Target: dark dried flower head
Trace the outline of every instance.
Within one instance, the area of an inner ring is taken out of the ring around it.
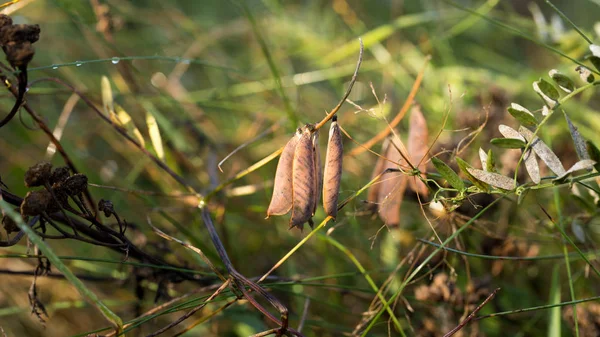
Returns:
[[[49,191],[44,189],[42,190],[32,191],[28,192],[23,201],[21,205],[21,213],[23,217],[28,215],[35,216],[40,214],[45,211],[49,204],[52,199],[52,197]]]
[[[40,28],[37,24],[32,25],[24,24],[17,24],[11,25],[3,26],[0,32],[0,42],[3,45],[7,45],[11,43],[17,43],[17,44],[26,42],[33,43],[39,40]]]
[[[5,26],[9,26],[13,24],[12,17],[11,19],[8,15],[2,14],[0,14],[0,29]]]
[[[67,194],[71,196],[75,196],[80,194],[84,192],[87,188],[87,184],[88,180],[86,176],[83,174],[78,173],[66,179],[63,185],[65,190]]]
[[[24,177],[25,185],[28,187],[42,186],[47,182],[50,177],[52,168],[51,164],[47,162],[41,162],[29,168],[25,174],[25,179]]]
[[[2,219],[2,223],[3,227],[7,234],[20,231],[17,225],[13,219],[7,215],[5,215]]]
[[[2,47],[10,64],[14,67],[19,67],[26,66],[32,59],[34,55],[34,49],[30,42],[26,42],[22,43],[11,43]]]
[[[104,213],[106,217],[110,217],[114,212],[114,206],[112,202],[113,201],[101,199],[98,204],[98,207],[99,211],[104,212]]]
[[[66,181],[66,180],[70,175],[70,169],[67,167],[58,167],[53,170],[51,175],[49,179],[49,183],[52,185]]]

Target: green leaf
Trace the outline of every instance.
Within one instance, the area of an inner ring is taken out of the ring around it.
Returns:
[[[494,187],[506,190],[514,190],[516,187],[515,181],[511,178],[492,172],[488,172],[481,170],[473,168],[467,168],[468,172],[472,175],[477,179],[490,185]]]
[[[572,93],[575,88],[575,84],[574,83],[570,78],[554,69],[553,69],[549,71],[549,75],[553,80],[559,87],[559,88],[568,93]]]
[[[600,57],[596,56],[590,56],[586,58],[594,65],[594,66],[599,72],[600,70]]]
[[[594,166],[596,170],[600,172],[600,150],[590,141],[586,141],[586,144],[587,152],[589,155],[590,159],[594,160],[597,164]]]
[[[487,154],[486,171],[491,172],[496,172],[495,164],[496,164],[495,156],[492,151],[493,150],[489,149]]]
[[[435,168],[442,177],[454,188],[462,192],[465,188],[464,182],[462,180],[453,169],[449,167],[449,166],[439,159],[433,156],[432,162]]]
[[[526,126],[536,126],[538,123],[534,115],[527,109],[516,103],[511,103],[511,107],[508,108],[508,112],[520,123]]]
[[[456,161],[461,171],[466,175],[467,179],[473,183],[476,187],[485,192],[489,192],[489,185],[484,182],[481,181],[474,177],[468,170],[469,168],[473,168],[469,164],[462,159],[458,157],[455,157]]]
[[[551,83],[541,78],[537,81],[533,82],[533,88],[536,93],[543,99],[550,108],[553,108],[556,104],[556,103],[560,96],[558,91]]]
[[[111,311],[97,296],[93,291],[89,290],[81,280],[80,281],[44,241],[31,227],[24,223],[20,215],[13,208],[10,204],[3,200],[0,200],[0,209],[12,219],[16,223],[20,230],[24,232],[32,243],[38,247],[43,254],[57,270],[61,272],[68,281],[77,289],[81,296],[88,300],[92,304],[104,315],[106,319],[112,322],[118,334],[122,334],[123,330],[123,324],[121,318]]]
[[[524,141],[518,139],[512,138],[494,138],[490,140],[490,143],[496,146],[503,148],[516,149],[520,149],[525,148],[526,144]]]

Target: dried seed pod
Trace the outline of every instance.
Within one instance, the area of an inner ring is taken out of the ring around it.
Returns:
[[[339,193],[342,172],[343,150],[342,135],[335,115],[330,128],[326,156],[323,183],[323,204],[326,214],[334,218],[337,216],[337,204]]]
[[[29,168],[26,172],[24,177],[25,185],[28,187],[42,186],[47,182],[51,174],[52,166],[49,162],[40,162]]]
[[[23,201],[20,208],[22,216],[29,216],[27,215],[35,216],[40,214],[44,212],[52,199],[50,192],[44,189],[40,190],[28,192]]]
[[[10,234],[14,232],[19,232],[20,230],[16,223],[10,216],[6,215],[2,217],[2,223],[3,227],[7,234]]]
[[[383,172],[386,161],[385,156],[387,152],[388,147],[390,146],[390,141],[387,137],[382,144],[381,152],[381,156],[379,156],[372,174],[371,179],[372,180],[374,179]],[[377,211],[378,207],[378,198],[380,186],[382,178],[381,178],[370,186],[368,193],[367,199],[369,203],[369,207],[373,212]]]
[[[114,210],[114,206],[112,202],[113,201],[101,199],[98,204],[98,209],[100,212],[104,212],[104,214],[106,217],[110,217],[111,215],[115,213]]]
[[[379,215],[386,225],[398,225],[400,222],[400,208],[405,190],[407,185],[407,175],[397,172],[388,172],[382,176],[377,198],[379,210]],[[385,156],[388,159],[384,163],[382,171],[392,168],[398,168],[397,163],[401,165],[406,163],[399,151],[400,147],[393,144],[397,143],[392,139],[387,149]]]
[[[273,193],[270,204],[267,211],[267,218],[273,215],[283,215],[288,213],[292,209],[293,191],[292,183],[293,179],[292,173],[293,169],[293,163],[295,150],[301,135],[298,131],[288,142],[284,148],[279,160],[276,171],[274,183]]]
[[[413,165],[421,172],[425,172],[426,168],[428,147],[428,130],[426,121],[419,106],[415,105],[411,111],[411,114],[409,122],[409,132],[407,144],[407,150]],[[409,180],[411,189],[417,193],[424,197],[428,196],[429,190],[423,181],[418,178],[420,177],[414,177]],[[424,173],[420,175],[424,177]]]
[[[66,180],[70,175],[70,169],[67,167],[58,167],[53,170],[51,175],[50,176],[49,181],[50,185],[57,183],[66,181]]]
[[[68,195],[73,196],[78,195],[82,193],[86,190],[88,181],[87,177],[83,174],[75,174],[75,175],[68,177],[65,181],[63,185],[64,189]]]
[[[292,174],[293,180],[293,198],[292,213],[290,221],[290,227],[297,227],[303,230],[303,224],[311,219],[312,215],[312,209],[315,202],[315,185],[316,175],[314,161],[315,161],[311,131],[309,126],[302,128],[302,134],[299,140],[294,153]]]
[[[312,208],[312,214],[314,217],[319,200],[321,196],[321,191],[323,187],[323,174],[321,164],[321,158],[319,149],[318,144],[319,134],[318,130],[313,133],[312,137],[313,155],[314,160],[313,167],[314,165],[313,171],[315,175],[314,184],[314,190],[313,192],[315,196],[314,201]]]

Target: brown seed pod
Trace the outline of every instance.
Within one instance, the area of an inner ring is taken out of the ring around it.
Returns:
[[[337,216],[337,205],[340,187],[342,171],[343,153],[343,146],[341,132],[335,115],[330,127],[325,163],[325,167],[323,177],[323,204],[326,214],[334,218]]]
[[[68,195],[73,196],[79,195],[85,191],[87,187],[88,179],[84,174],[80,174],[78,173],[67,178],[63,184],[64,189]]]
[[[290,227],[297,227],[303,230],[303,224],[311,219],[313,206],[314,206],[316,197],[315,192],[315,180],[317,179],[315,169],[315,161],[311,131],[309,126],[302,128],[302,134],[299,140],[294,154],[292,174],[293,178],[293,198],[292,215],[290,221]]]
[[[409,123],[409,132],[407,144],[407,150],[413,165],[422,172],[426,171],[427,156],[428,148],[428,133],[427,124],[419,106],[416,105],[412,108]],[[410,185],[409,185],[412,190],[424,197],[428,196],[429,191],[424,182],[419,179],[419,177],[413,177],[409,179]],[[424,173],[420,175],[424,177]]]
[[[66,167],[58,167],[53,170],[49,180],[50,185],[52,185],[56,183],[63,182],[70,176],[70,171],[69,167],[64,166]]]
[[[288,213],[292,209],[293,191],[292,193],[293,187],[292,183],[293,179],[292,173],[293,169],[293,163],[295,150],[301,135],[298,131],[287,143],[282,152],[277,166],[274,183],[273,193],[270,204],[267,211],[267,218],[273,215],[283,215]]]
[[[400,222],[400,207],[407,184],[407,176],[400,172],[388,172],[383,175],[381,179],[380,186],[378,191],[377,202],[379,209],[379,215],[386,225],[398,225]],[[384,161],[382,172],[390,168],[398,168],[398,164],[403,166],[407,163],[399,153],[400,146],[394,146],[394,144],[398,145],[393,138],[386,150],[385,156],[388,160]]]
[[[385,138],[382,144],[381,154],[378,158],[373,172],[371,176],[371,180],[375,179],[379,175],[383,172],[386,161],[385,156],[387,152],[390,142],[389,138]],[[378,198],[381,181],[382,177],[380,179],[374,182],[369,188],[367,199],[369,203],[369,207],[373,212],[377,211],[378,207]]]
[[[26,172],[24,177],[25,185],[28,187],[42,186],[47,182],[51,174],[52,166],[49,162],[40,162],[29,168]]]
[[[49,204],[52,199],[50,192],[44,189],[28,192],[23,201],[20,208],[22,216],[29,216],[27,215],[35,216],[40,214],[46,210]]]
[[[314,190],[313,192],[315,196],[314,201],[312,208],[312,215],[314,216],[321,196],[321,192],[323,185],[323,173],[321,165],[321,158],[319,148],[318,146],[319,132],[317,131],[313,133],[312,138],[314,165],[313,171],[315,175],[314,184]]]

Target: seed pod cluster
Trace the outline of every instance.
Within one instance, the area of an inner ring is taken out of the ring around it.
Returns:
[[[324,207],[327,214],[333,217],[337,216],[337,202],[341,177],[342,159],[342,142],[340,130],[335,118],[331,127],[325,164],[325,172],[323,172],[318,144],[319,134],[312,124],[308,124],[298,129],[294,136],[289,140],[283,150],[278,163],[275,176],[273,194],[267,212],[267,218],[273,215],[283,215],[292,212],[289,224],[290,228],[297,227],[302,230],[305,222],[313,225],[312,218],[315,214],[322,190]]]
[[[22,67],[27,65],[33,57],[34,53],[34,49],[31,45],[39,39],[40,29],[39,25],[19,24],[13,24],[11,18],[3,14],[0,14],[0,44],[11,66],[16,67]]]
[[[411,176],[407,173],[390,171],[399,167],[405,170],[410,170],[411,166],[407,163],[405,158],[409,159],[414,167],[420,171],[419,175],[424,178],[428,156],[428,134],[427,123],[418,105],[412,108],[409,123],[408,144],[406,152],[402,143],[397,137],[386,139],[383,144],[381,154],[375,166],[371,180],[380,177],[370,188],[368,194],[368,200],[372,210],[377,212],[386,225],[398,225],[400,221],[400,207],[407,187],[421,197],[426,198],[430,192],[419,176]]]

